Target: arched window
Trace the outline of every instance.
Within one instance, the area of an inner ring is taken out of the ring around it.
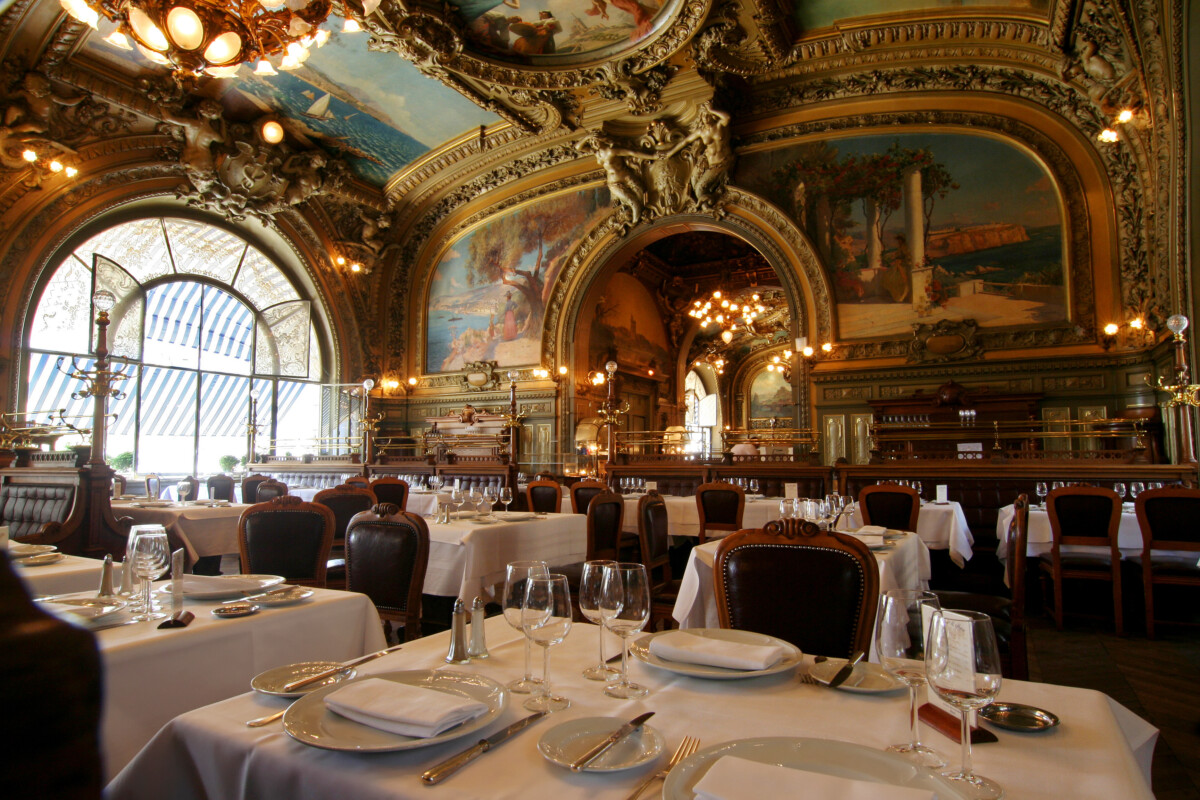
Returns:
[[[126,396],[109,402],[108,453],[135,452],[135,470],[199,474],[219,471],[221,455],[245,456],[251,397],[255,398],[260,438],[312,439],[320,428],[322,362],[309,299],[301,297],[286,275],[264,253],[233,233],[192,219],[147,218],[116,225],[82,243],[58,265],[35,304],[26,351],[26,414],[34,418],[63,408],[68,416],[90,414],[91,399],[71,397],[82,385],[56,368],[61,356],[91,368],[95,346],[95,311],[90,300],[96,290],[106,289],[117,297],[108,332],[109,349],[116,364],[126,363],[134,377],[120,385]]]

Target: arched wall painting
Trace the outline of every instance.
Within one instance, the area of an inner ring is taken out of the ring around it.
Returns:
[[[433,271],[429,289],[426,322],[426,372],[433,373],[458,371],[467,362],[495,360],[500,367],[540,364],[542,327],[546,303],[564,260],[590,228],[610,212],[607,188],[594,188],[548,198],[496,217],[453,241]]]
[[[742,156],[738,167],[736,183],[771,200],[790,215],[814,242],[835,293],[839,340],[908,336],[913,323],[973,319],[985,328],[1022,327],[1061,323],[1067,319],[1066,250],[1061,196],[1045,167],[1024,150],[989,136],[953,133],[855,135]]]
[[[637,279],[626,273],[616,273],[611,278],[603,293],[597,301],[589,339],[588,355],[591,368],[601,368],[611,355],[624,367],[642,371],[652,368],[659,374],[675,360],[670,354],[667,334],[658,308],[648,289]]]
[[[786,420],[792,418],[794,405],[791,386],[780,372],[764,370],[756,375],[751,384],[749,411],[751,421],[768,420],[773,417],[779,417]]]

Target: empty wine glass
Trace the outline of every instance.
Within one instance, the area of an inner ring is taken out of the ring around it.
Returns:
[[[1039,500],[1040,505],[1044,507],[1045,505],[1045,499],[1049,492],[1048,491],[1047,483],[1044,481],[1040,481],[1036,483],[1035,492]]]
[[[428,479],[428,484],[431,489],[436,492],[440,490],[443,484],[443,478],[439,475],[435,474],[430,476]]]
[[[545,561],[513,561],[506,566],[506,578],[502,603],[505,620],[514,628],[523,632],[523,611],[528,582],[530,578],[547,576],[549,572]],[[524,677],[508,684],[509,690],[515,693],[529,694],[538,686],[540,680],[533,678],[531,672],[531,640],[526,636]]]
[[[454,506],[456,514],[460,510],[462,506],[466,501],[466,495],[460,487],[456,485],[450,490],[450,504]]]
[[[135,541],[132,557],[135,573],[142,581],[142,610],[133,616],[133,620],[144,621],[165,618],[166,614],[159,612],[154,612],[151,595],[151,584],[167,570],[170,562],[170,551],[165,528],[154,531],[141,531]]]
[[[567,698],[555,695],[550,691],[549,666],[550,647],[562,643],[571,628],[572,611],[567,577],[558,573],[542,576],[531,576],[526,583],[526,590],[522,612],[522,628],[527,638],[543,648],[543,677],[537,694],[525,701],[524,706],[529,711],[556,711],[568,708],[571,703]]]
[[[990,779],[977,775],[973,772],[969,721],[970,711],[983,708],[995,699],[1001,684],[1001,674],[999,654],[991,618],[986,614],[974,611],[940,610],[933,614],[930,622],[925,657],[927,682],[942,699],[959,709],[961,716],[960,734],[962,751],[962,764],[957,772],[943,773],[948,779],[963,783],[968,796],[976,800],[996,800],[1004,795],[1003,788]]]
[[[497,500],[497,489],[490,484],[482,490],[482,504],[480,509],[483,514],[490,516],[494,510],[494,506]]]
[[[1126,495],[1126,487],[1125,483],[1121,482],[1115,482],[1113,485],[1113,490],[1123,502]]]
[[[915,479],[912,483],[912,488],[917,492],[919,500],[922,499],[922,494],[923,490],[921,481]]]
[[[500,489],[499,500],[504,504],[506,517],[509,511],[509,506],[513,500],[513,492],[511,487],[505,486]]]
[[[1140,481],[1135,481],[1130,484],[1129,491],[1130,498],[1136,501],[1138,496],[1145,488],[1144,483]]]
[[[466,493],[465,502],[478,513],[483,500],[481,491],[477,485],[473,485]]]
[[[751,494],[756,495],[760,494],[760,486],[758,480],[752,478],[749,482],[749,489]]]
[[[648,574],[644,565],[636,563],[616,563],[605,568],[601,591],[600,612],[604,626],[622,639],[622,666],[619,680],[606,686],[604,693],[609,696],[624,699],[644,697],[649,691],[646,687],[630,682],[628,678],[628,637],[645,626],[650,614],[650,594]]]
[[[901,754],[907,759],[924,767],[942,767],[946,762],[935,751],[921,743],[919,738],[918,717],[919,690],[925,679],[924,663],[926,618],[940,606],[937,596],[927,590],[888,590],[880,597],[875,630],[875,644],[880,664],[886,670],[907,685],[909,692],[910,742],[889,746],[887,750]]]
[[[779,501],[779,509],[780,519],[788,519],[792,518],[794,509],[793,500],[784,498]]]
[[[1065,487],[1065,483],[1062,481],[1052,481],[1052,490],[1057,490]]]
[[[578,601],[581,612],[585,619],[598,626],[599,658],[597,665],[584,670],[582,674],[590,680],[608,681],[618,675],[618,671],[608,665],[605,658],[603,621],[600,608],[605,567],[615,566],[617,562],[608,560],[593,560],[584,562],[580,584]]]

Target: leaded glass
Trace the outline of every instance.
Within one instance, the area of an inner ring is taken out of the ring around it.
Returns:
[[[145,283],[155,278],[170,274],[173,270],[160,218],[150,218],[131,221],[111,228],[91,238],[75,250],[76,255],[86,264],[92,264],[94,254],[103,255],[120,264],[140,283]]]
[[[70,257],[65,260],[46,285],[33,318],[30,334],[30,344],[33,348],[83,353],[88,350],[91,319],[91,270],[76,258]]]
[[[232,281],[247,245],[242,239],[226,231],[208,224],[190,220],[166,218],[164,223],[177,273],[202,275],[224,283]]]
[[[255,368],[257,374],[273,373],[293,377],[308,377],[310,322],[309,317],[310,305],[308,301],[295,301],[274,306],[263,311],[259,320]]]
[[[248,247],[241,267],[234,282],[234,288],[260,310],[281,302],[298,299],[299,295],[283,273],[260,252],[252,247]]]

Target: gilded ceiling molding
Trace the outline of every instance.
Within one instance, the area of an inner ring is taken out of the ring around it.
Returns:
[[[742,7],[738,0],[721,0],[691,43],[691,55],[698,67],[703,70],[745,77],[770,73],[787,66],[801,56],[803,46],[790,44],[783,36],[778,14],[767,5],[772,0],[756,0],[755,5],[757,12],[755,19],[757,30],[752,34],[742,26],[740,12]]]

